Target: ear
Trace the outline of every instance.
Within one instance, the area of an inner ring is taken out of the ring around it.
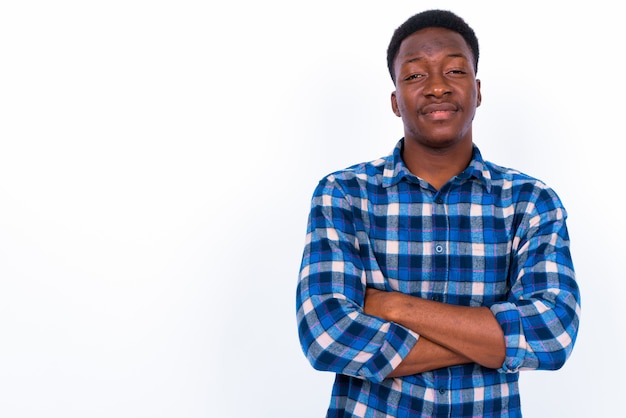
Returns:
[[[392,110],[395,115],[399,117],[401,117],[401,115],[400,111],[398,107],[396,95],[396,91],[393,91],[391,94],[391,102]]]
[[[481,83],[479,79],[476,79],[477,93],[477,100],[476,107],[479,107],[482,101],[481,87]]]

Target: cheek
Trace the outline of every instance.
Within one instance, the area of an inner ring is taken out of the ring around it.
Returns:
[[[476,105],[474,106],[476,107],[480,106],[481,100],[480,92],[479,91],[475,89],[472,93],[470,100],[472,104]]]
[[[398,110],[401,114],[405,114],[408,108],[406,102],[402,96],[398,96],[397,99],[397,106]]]

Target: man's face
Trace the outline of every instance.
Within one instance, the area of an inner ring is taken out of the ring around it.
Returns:
[[[461,35],[453,31],[441,28],[426,28],[407,37],[402,43],[395,61],[396,91],[392,93],[392,108],[395,114],[403,119],[405,140],[430,149],[441,149],[452,146],[461,142],[472,141],[472,123],[476,108],[481,103],[480,82],[475,76],[472,51]]]

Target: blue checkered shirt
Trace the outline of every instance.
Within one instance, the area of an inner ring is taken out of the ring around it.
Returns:
[[[297,321],[302,350],[315,369],[337,373],[327,417],[521,417],[518,383],[519,371],[526,369],[558,370],[570,355],[578,330],[580,298],[570,254],[565,209],[554,191],[541,182],[519,172],[484,161],[477,147],[467,168],[438,191],[408,171],[400,156],[404,140],[400,140],[391,155],[330,174],[321,181],[314,192],[297,290]],[[490,369],[474,363],[443,368],[400,378],[385,378],[415,346],[419,335],[403,326],[364,314],[363,307],[366,287],[399,292],[454,305],[489,307],[505,334],[506,358],[500,369]]]

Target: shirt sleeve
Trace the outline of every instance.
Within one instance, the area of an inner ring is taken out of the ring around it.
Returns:
[[[386,322],[378,318],[364,314],[362,310],[366,285],[366,281],[360,254],[353,208],[350,198],[331,177],[319,183],[314,193],[307,228],[307,234],[298,282],[296,302],[298,329],[301,346],[307,358],[315,369],[353,376],[378,382],[385,378],[406,356],[417,341],[418,335],[397,324]]]
[[[566,225],[567,214],[556,194],[551,189],[541,189],[536,198],[530,199],[524,205],[512,244],[512,254],[510,270],[511,289],[507,301],[492,305],[491,309],[504,332],[506,349],[506,358],[500,371],[512,373],[525,369],[554,370],[561,368],[571,353],[577,336],[580,312],[580,296],[570,252],[568,231]]]

